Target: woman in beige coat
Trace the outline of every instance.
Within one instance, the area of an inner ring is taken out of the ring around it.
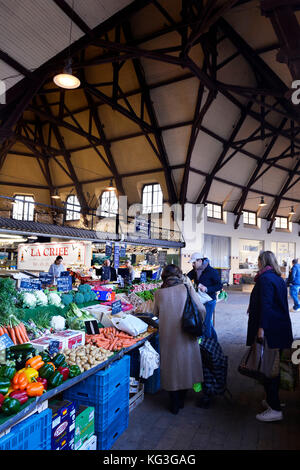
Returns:
[[[179,267],[175,265],[169,265],[164,268],[162,275],[163,284],[161,289],[157,290],[155,293],[154,314],[159,317],[160,366],[162,388],[168,391],[170,396],[170,411],[175,414],[184,406],[184,398],[187,390],[192,388],[194,384],[203,381],[203,375],[200,349],[197,338],[190,335],[184,332],[181,325],[183,312],[187,298],[187,292],[185,283],[188,285],[191,296],[198,308],[203,320],[205,316],[205,308],[201,302],[191,284],[185,280]]]

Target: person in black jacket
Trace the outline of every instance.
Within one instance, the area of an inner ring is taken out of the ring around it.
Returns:
[[[99,275],[101,276],[101,280],[104,281],[108,280],[109,281],[117,281],[117,276],[116,269],[111,267],[110,264],[110,259],[109,261],[108,259],[103,262],[103,266],[101,267],[99,271]]]
[[[217,336],[214,328],[212,324],[212,317],[216,303],[216,293],[223,288],[219,272],[210,266],[208,258],[203,258],[200,253],[193,253],[193,254],[189,262],[193,264],[193,268],[187,275],[194,283],[195,289],[208,294],[212,300],[205,303],[206,313],[204,324],[204,336],[208,337],[212,337],[217,340]]]
[[[267,366],[265,373],[267,377],[271,376],[270,372],[273,368],[276,355],[283,349],[288,349],[292,347],[293,337],[288,305],[287,288],[286,284],[281,276],[281,272],[274,253],[270,251],[265,251],[260,254],[258,260],[259,271],[255,278],[255,285],[251,293],[248,311],[249,315],[247,337],[247,345],[250,346],[257,342],[265,342],[264,353],[264,361]],[[263,385],[266,393],[266,400],[263,400],[263,406],[267,409],[255,417],[260,421],[278,421],[283,419],[279,397],[280,373],[275,378],[266,378]]]

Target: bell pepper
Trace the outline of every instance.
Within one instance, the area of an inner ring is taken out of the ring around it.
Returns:
[[[68,379],[69,375],[69,367],[62,367],[62,366],[57,369],[63,376],[63,379],[64,381]]]
[[[38,370],[44,365],[44,361],[42,359],[40,355],[36,356],[34,356],[34,357],[28,360],[27,360],[25,365],[28,367],[30,367],[36,370]]]
[[[0,368],[0,377],[3,377],[7,378],[11,380],[14,376],[16,372],[17,372],[15,368],[7,365],[1,365]]]
[[[2,406],[2,405],[5,399],[4,395],[2,394],[0,394],[0,411]]]
[[[53,365],[49,364],[45,364],[39,371],[39,376],[48,380],[52,375],[53,375],[54,371]]]
[[[54,357],[52,361],[56,368],[60,367],[61,366],[67,367],[66,360],[64,355],[59,353]]]
[[[49,361],[51,362],[48,362],[46,363],[52,365],[53,369],[54,372],[56,369],[56,367],[53,362]]]
[[[69,378],[72,378],[77,376],[81,374],[81,372],[79,366],[75,365],[74,366],[70,366],[69,369]]]
[[[28,401],[28,396],[26,391],[25,390],[21,391],[19,390],[15,390],[17,391],[12,391],[9,395],[9,397],[16,399],[20,402],[21,406],[22,405]]]
[[[34,383],[31,383],[27,385],[26,389],[26,393],[27,393],[29,397],[33,397],[40,396],[44,393],[45,390],[43,384],[38,382]]]
[[[40,377],[38,377],[37,380],[37,382],[39,382],[43,384],[45,390],[47,390],[47,379]]]
[[[5,398],[6,398],[11,395],[9,394],[14,391],[14,389],[12,385],[11,385],[8,390],[7,394],[5,394]]]
[[[36,378],[37,378],[39,374],[37,370],[30,367],[26,367],[28,368],[24,368],[19,372],[24,372],[28,380],[28,383],[34,382]]]
[[[55,371],[53,375],[52,375],[48,381],[48,387],[53,388],[54,388],[62,384],[63,382],[63,376],[59,371]]]
[[[8,415],[12,415],[18,413],[20,410],[21,405],[19,401],[17,399],[9,397],[7,397],[4,401],[2,405],[1,411],[5,414]]]
[[[29,382],[29,381],[25,373],[21,370],[22,371],[17,372],[13,378],[12,383],[13,389],[16,390],[24,390],[28,384]]]
[[[51,359],[48,353],[44,351],[45,352],[41,352],[40,355],[43,361],[46,363],[50,361],[51,361]]]
[[[9,388],[11,384],[11,380],[5,377],[0,377],[0,394],[5,395],[8,393]]]

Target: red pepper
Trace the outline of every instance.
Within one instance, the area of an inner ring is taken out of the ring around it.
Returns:
[[[9,397],[13,398],[19,401],[21,405],[22,405],[28,401],[28,396],[25,390],[24,391],[18,390],[14,391],[9,394]]]
[[[64,381],[68,379],[69,375],[69,371],[70,372],[68,367],[59,366],[57,370],[63,375],[63,379]]]
[[[47,390],[47,379],[40,377],[39,376],[36,380],[38,381],[36,382],[39,382],[43,384],[45,390]]]
[[[0,394],[0,410],[1,408],[3,403],[5,399],[4,395],[2,394]]]

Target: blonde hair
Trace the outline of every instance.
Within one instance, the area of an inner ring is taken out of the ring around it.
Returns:
[[[262,266],[262,269],[266,267],[267,266],[271,266],[277,275],[281,276],[282,274],[275,255],[272,251],[262,251],[259,255],[258,259],[259,259]]]

